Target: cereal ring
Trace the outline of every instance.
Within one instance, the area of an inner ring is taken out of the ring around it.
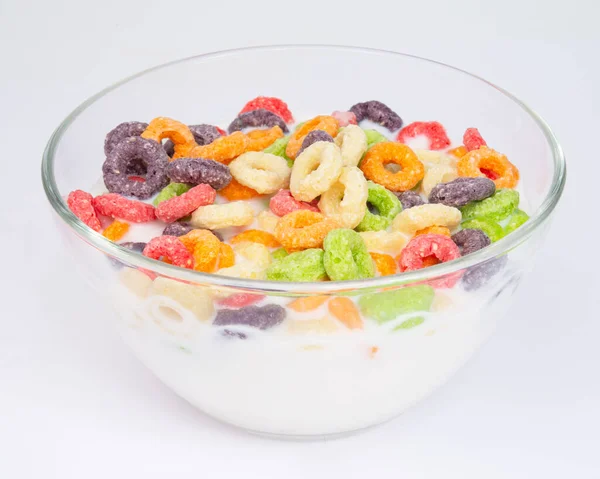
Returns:
[[[218,301],[219,304],[230,308],[239,308],[251,305],[259,302],[267,296],[261,294],[247,293],[236,293],[224,299]]]
[[[381,276],[392,275],[396,273],[397,267],[396,262],[393,257],[387,254],[382,254],[374,252],[369,253],[375,264],[377,270]]]
[[[350,125],[341,129],[335,139],[335,143],[340,149],[342,157],[343,166],[358,166],[359,163],[367,149],[367,137],[364,131],[359,127],[355,125]]]
[[[322,249],[312,248],[303,251],[292,253],[278,260],[272,262],[267,271],[267,279],[274,281],[302,282],[313,281],[319,281],[323,280],[327,277],[323,263],[323,257],[324,253]]]
[[[276,155],[281,157],[285,159],[290,167],[293,165],[293,162],[285,153],[286,148],[289,141],[289,136],[285,136],[287,137],[280,138],[273,143],[268,147],[264,149],[264,152]]]
[[[155,208],[151,205],[138,201],[129,199],[114,193],[108,193],[96,197],[92,200],[92,204],[96,212],[101,215],[123,219],[130,222],[139,223],[149,222],[155,220]]]
[[[234,132],[232,134],[218,138],[208,145],[194,147],[194,148],[186,154],[178,155],[177,151],[172,159],[184,157],[211,159],[227,165],[235,158],[245,152],[249,141],[248,136],[241,132]]]
[[[518,184],[519,178],[519,170],[508,160],[506,156],[499,153],[494,150],[487,147],[483,147],[476,150],[471,151],[458,160],[458,170],[459,176],[468,177],[487,177],[481,170],[489,170],[498,177],[494,181],[497,188],[514,188]]]
[[[221,269],[216,273],[220,275],[251,279],[266,279],[266,271],[272,261],[270,253],[267,247],[258,243],[245,242],[234,245],[234,250],[239,259],[234,266]]]
[[[221,243],[217,237],[211,232],[205,229],[195,229],[178,238],[193,256],[194,260],[194,270],[208,273],[212,272],[216,269],[217,261],[219,257],[221,248]]]
[[[92,195],[81,190],[75,190],[68,194],[67,203],[69,208],[82,222],[95,231],[99,232],[102,230],[102,226],[96,214],[96,212],[93,206],[93,199]]]
[[[183,235],[196,228],[187,222],[176,222],[168,225],[163,229],[162,235],[173,236],[179,237]]]
[[[479,201],[475,201],[465,205],[460,209],[464,220],[483,217],[490,220],[499,221],[503,220],[510,216],[515,210],[519,204],[520,196],[517,191],[508,189],[498,189],[493,195]]]
[[[359,307],[363,315],[373,319],[381,324],[395,319],[399,316],[415,312],[426,311],[430,310],[435,295],[435,291],[430,285],[420,285],[416,286],[404,287],[394,290],[374,293],[363,295],[358,302]]]
[[[453,156],[457,158],[460,158],[467,154],[468,152],[467,148],[462,145],[455,148],[448,150],[448,154]]]
[[[493,181],[487,178],[458,177],[449,182],[440,183],[431,189],[429,196],[429,203],[439,203],[459,208],[467,205],[472,202],[478,202],[492,196],[496,191],[496,187]],[[517,194],[517,204],[518,202],[518,192]]]
[[[412,190],[407,190],[407,191],[399,193],[397,195],[401,203],[403,211],[413,207],[422,205],[427,203],[423,199],[419,194]]]
[[[214,311],[213,300],[206,288],[174,280],[164,277],[157,277],[152,284],[151,294],[163,296],[170,298],[187,310],[193,313],[198,320],[203,321],[208,321],[212,316]]]
[[[446,262],[454,260],[460,257],[460,252],[458,247],[448,236],[433,234],[427,234],[414,237],[401,252],[399,262],[398,261],[401,272],[418,270],[424,268],[424,259],[430,256],[434,256],[439,262]],[[450,287],[454,286],[461,276],[451,275],[443,279],[443,283],[436,281],[438,287]]]
[[[128,231],[130,226],[129,223],[119,221],[115,220],[103,231],[102,235],[111,241],[115,242],[121,239]]]
[[[172,264],[181,267],[190,269],[193,268],[194,260],[192,255],[178,237],[170,236],[160,236],[150,240],[143,251],[143,255],[153,259],[158,260],[162,257],[168,258]]]
[[[307,148],[318,141],[332,142],[333,144],[334,140],[333,137],[326,132],[322,130],[313,130],[306,135],[298,152],[297,151],[297,156],[299,155]]]
[[[282,118],[287,123],[293,123],[294,121],[293,117],[286,103],[280,99],[275,97],[268,97],[260,96],[246,103],[238,115],[250,111],[260,109],[264,109],[276,114]]]
[[[413,188],[418,182],[422,180],[425,172],[423,164],[412,150],[405,145],[399,143],[389,142],[383,142],[375,145],[367,151],[361,163],[360,167],[366,178],[371,180],[383,186],[392,191],[405,191]],[[401,166],[401,170],[395,173],[388,171],[385,166],[391,163]]]
[[[458,174],[457,170],[454,166],[446,165],[438,165],[427,169],[421,183],[421,191],[425,196],[429,197],[434,188],[441,183],[448,183],[458,178]]]
[[[254,211],[252,207],[249,203],[242,201],[236,201],[225,204],[202,206],[192,213],[191,224],[199,228],[218,229],[234,226],[245,226],[251,223],[254,217]]]
[[[153,201],[153,205],[156,207],[161,203],[165,201],[181,195],[185,193],[191,189],[190,185],[183,183],[171,183],[162,189]]]
[[[508,222],[504,228],[504,234],[507,235],[511,233],[517,229],[522,225],[529,219],[529,215],[523,211],[517,208],[509,218]]]
[[[236,179],[232,179],[228,185],[220,190],[218,193],[229,201],[247,200],[261,196],[256,190],[245,186],[239,183]]]
[[[253,327],[262,330],[270,329],[280,324],[286,318],[286,312],[284,308],[278,305],[273,304],[269,304],[261,307],[257,306],[248,306],[238,309],[222,309],[217,312],[213,325],[218,326],[240,325]]]
[[[199,145],[205,145],[209,144],[218,138],[226,134],[216,126],[205,124],[201,124],[197,125],[188,125],[196,143]],[[169,156],[172,157],[174,153],[174,143],[170,140],[163,143],[163,147]]]
[[[486,234],[492,243],[495,242],[504,237],[505,234],[503,228],[496,222],[489,218],[481,217],[462,222],[461,227],[464,229],[475,229],[480,230]]]
[[[415,149],[413,150],[419,159],[424,165],[427,168],[443,165],[447,165],[449,166],[456,167],[456,158],[448,153],[441,151],[435,151],[423,149]]]
[[[297,312],[307,312],[312,311],[318,308],[324,304],[329,298],[328,296],[313,296],[301,297],[294,300],[287,305],[288,307]]]
[[[323,247],[325,251],[323,261],[327,274],[331,280],[337,281],[352,280],[370,278],[375,276],[375,265],[367,250],[365,243],[359,234],[350,229],[335,229],[327,234],[323,243]]]
[[[312,145],[303,152],[296,159],[292,168],[290,180],[290,190],[295,199],[302,201],[310,201],[326,191],[331,187],[340,176],[342,169],[342,159],[340,150],[338,146],[334,144],[326,142],[317,142]]]
[[[227,268],[231,267],[235,265],[235,253],[230,245],[225,243],[221,243],[218,261],[218,267],[219,269],[223,268]],[[213,233],[218,238],[222,241],[220,235]]]
[[[284,216],[296,210],[307,210],[316,212],[320,212],[319,208],[310,203],[296,200],[289,190],[281,190],[271,198],[269,205],[272,212],[277,216]]]
[[[391,131],[394,131],[402,127],[403,122],[399,115],[392,110],[386,105],[378,101],[374,100],[355,104],[348,110],[355,114],[356,118],[359,123],[365,119],[367,119],[379,124]]]
[[[126,138],[135,137],[139,137],[149,125],[147,123],[135,121],[125,122],[118,125],[106,135],[104,146],[104,152],[107,157],[118,143]]]
[[[284,159],[278,156],[267,153],[255,151],[244,153],[230,163],[229,167],[232,175],[239,183],[253,189],[261,194],[269,194],[275,192],[288,185],[291,171]]]
[[[461,256],[465,256],[492,244],[489,238],[482,230],[476,229],[463,229],[451,237],[454,242],[459,248]]]
[[[460,211],[456,208],[447,206],[440,204],[427,204],[418,206],[403,211],[397,215],[392,224],[392,230],[402,232],[406,234],[413,235],[417,231],[427,227],[435,225],[440,226],[445,226],[451,229],[455,227],[460,223],[462,216]]]
[[[452,236],[450,231],[447,227],[443,226],[432,225],[428,227],[421,229],[416,232],[414,236],[429,234],[435,234],[450,237]]]
[[[294,159],[298,156],[298,152],[302,145],[304,139],[308,133],[314,130],[322,130],[329,134],[332,138],[336,136],[339,128],[339,124],[337,120],[330,116],[321,115],[307,121],[300,126],[291,134],[290,139],[286,148],[286,153],[289,158]]]
[[[261,108],[242,113],[229,125],[228,130],[229,134],[250,127],[266,127],[270,128],[277,126],[284,132],[288,133],[288,128],[284,120],[278,115],[268,110]]]
[[[268,210],[264,210],[257,217],[257,221],[258,225],[261,229],[270,233],[274,235],[275,228],[280,217]]]
[[[326,191],[321,196],[318,204],[321,211],[324,215],[335,220],[339,224],[343,227],[352,229],[356,227],[363,219],[367,210],[367,200],[369,193],[367,182],[361,170],[356,167],[352,167],[348,166],[343,168],[340,176],[337,181]]]
[[[477,128],[468,128],[465,132],[463,136],[463,144],[468,151],[475,150],[487,145],[486,141],[482,137]]]
[[[169,181],[166,172],[169,158],[160,144],[140,137],[129,137],[116,144],[107,156],[102,168],[105,185],[109,192],[133,196],[143,199],[150,197],[167,185]],[[143,182],[130,177],[133,175],[142,177]]]
[[[357,125],[357,120],[356,116],[353,112],[347,111],[335,111],[330,115],[337,120],[339,124],[339,127],[343,127],[347,126],[351,124],[353,125]]]
[[[367,139],[367,150],[371,148],[375,144],[383,142],[388,142],[389,140],[387,137],[378,131],[373,129],[363,129]]]
[[[260,151],[272,145],[277,140],[283,137],[284,133],[278,126],[276,126],[267,130],[254,130],[247,133],[248,143],[245,151]]]
[[[339,296],[331,299],[328,304],[328,310],[334,317],[349,329],[363,329],[364,325],[359,311],[352,300],[347,297]]]
[[[216,197],[216,191],[210,186],[206,184],[199,184],[183,194],[162,202],[159,205],[156,209],[156,217],[161,220],[167,223],[171,223],[190,214],[200,207],[213,204]]]
[[[400,130],[396,138],[397,141],[404,143],[411,139],[421,135],[426,136],[429,141],[429,150],[441,150],[450,146],[451,142],[447,135],[446,131],[443,125],[436,121],[431,122],[414,122],[406,126]]]
[[[473,291],[479,289],[489,282],[491,278],[499,273],[505,266],[508,260],[507,256],[505,255],[495,258],[493,258],[483,263],[471,267],[467,270],[462,278],[462,282],[463,286],[466,291]]]
[[[280,218],[275,229],[274,235],[287,251],[290,251],[322,247],[323,241],[328,233],[339,226],[334,220],[327,218],[322,214],[306,210],[296,210]]]
[[[387,252],[396,253],[402,250],[405,246],[409,238],[402,233],[398,232],[376,231],[359,232],[361,237],[367,246],[368,249],[383,252]]]
[[[396,195],[385,188],[371,181],[368,181],[368,195],[367,204],[369,207],[359,225],[356,227],[357,231],[375,231],[384,230],[388,228],[394,218],[399,214],[402,209],[401,204]]]
[[[280,244],[274,236],[268,232],[254,229],[248,229],[236,235],[230,239],[230,244],[235,244],[240,243],[245,241],[259,243],[264,245],[270,248],[277,248],[281,246]]]
[[[168,176],[173,182],[191,184],[191,185],[208,184],[217,191],[228,185],[232,177],[228,167],[216,161],[199,158],[181,158],[176,161],[171,162],[167,167],[166,171]]]
[[[271,254],[273,261],[276,261],[288,256],[289,253],[283,248],[279,248],[271,253]]]
[[[153,119],[141,135],[142,138],[153,140],[162,145],[162,140],[166,138],[173,142],[175,154],[182,154],[184,155],[197,145],[196,144],[193,134],[187,126],[180,122],[166,117],[158,117]]]

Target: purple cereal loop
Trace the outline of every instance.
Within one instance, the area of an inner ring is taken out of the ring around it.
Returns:
[[[187,222],[175,222],[167,225],[164,229],[162,233],[163,236],[175,236],[177,237],[182,236],[195,229],[205,229],[203,228],[197,228]],[[207,230],[216,236],[220,241],[224,241],[222,236],[218,231]]]
[[[278,125],[284,133],[288,133],[288,127],[282,118],[276,114],[265,109],[257,109],[240,114],[228,127],[228,132],[232,133],[236,131],[240,131],[245,128],[250,127],[266,127],[270,128]]]
[[[305,137],[297,154],[298,157],[301,152],[307,148],[314,143],[321,141],[330,142],[334,142],[333,138],[326,132],[322,130],[313,130],[308,133]]]
[[[482,231],[477,229],[465,229],[454,234],[451,238],[458,247],[462,256],[464,256],[479,250],[491,244],[490,238]]]
[[[355,104],[348,110],[355,114],[357,122],[367,119],[379,124],[392,131],[398,130],[402,126],[403,121],[397,113],[381,102],[374,100]]]
[[[466,291],[474,291],[484,286],[488,283],[491,278],[499,273],[505,266],[508,260],[508,256],[504,255],[499,257],[491,259],[483,263],[475,265],[467,269],[467,270],[462,277],[461,281],[463,286]]]
[[[439,183],[430,191],[429,200],[430,203],[440,203],[449,206],[459,208],[473,201],[479,201],[493,195],[496,190],[495,184],[491,179],[482,177],[473,178],[469,177],[460,177],[447,183]]]
[[[114,128],[106,135],[104,145],[104,152],[107,157],[117,144],[126,138],[135,137],[139,137],[148,126],[148,123],[133,121],[128,122],[124,122],[118,125]]]
[[[213,160],[198,158],[180,158],[170,163],[167,167],[166,173],[173,182],[190,184],[194,185],[203,184],[207,184],[216,190],[220,190],[229,184],[232,178],[229,167]]]
[[[254,327],[263,330],[271,328],[281,323],[284,319],[286,315],[285,309],[278,305],[270,304],[263,306],[248,306],[238,309],[222,309],[218,311],[215,319],[212,325],[219,326],[244,325]]]
[[[150,197],[166,186],[170,182],[165,171],[170,160],[161,145],[155,141],[137,137],[129,137],[118,143],[107,156],[102,168],[105,187],[112,193],[116,193],[126,196],[134,196],[140,199],[145,199]],[[142,174],[131,173],[132,169],[142,170],[140,165],[144,166],[146,171]],[[142,176],[146,181],[131,180],[128,176]]]
[[[426,203],[420,195],[414,191],[410,190],[396,194],[400,201],[402,205],[403,210],[422,205]]]

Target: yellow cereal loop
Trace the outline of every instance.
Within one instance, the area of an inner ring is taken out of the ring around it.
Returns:
[[[374,231],[368,231],[364,232],[360,232],[359,234],[365,243],[369,251],[373,251],[385,253],[391,253],[398,254],[405,246],[409,240],[408,236],[400,232]]]
[[[342,168],[342,158],[340,148],[333,143],[320,141],[313,144],[304,150],[296,159],[292,168],[290,183],[290,191],[296,200],[309,202],[328,190],[340,176]]]
[[[340,149],[342,157],[342,162],[345,167],[351,166],[356,167],[367,149],[367,138],[363,129],[356,125],[351,124],[341,129],[335,139],[335,143]]]
[[[253,151],[242,154],[229,164],[230,171],[234,178],[241,184],[253,189],[259,193],[264,194],[274,193],[280,189],[287,187],[291,174],[291,170],[284,158],[273,154],[261,152]]]
[[[173,280],[165,277],[157,277],[154,281],[150,290],[150,295],[165,296],[170,298],[181,305],[184,308],[192,312],[198,320],[203,321],[209,320],[214,310],[212,298],[206,289],[198,286]]]
[[[392,231],[401,232],[408,235],[413,235],[419,230],[432,226],[445,226],[451,229],[459,225],[462,217],[461,213],[459,209],[441,204],[427,204],[417,206],[404,210],[396,216],[392,223]]]
[[[257,217],[258,226],[263,230],[269,233],[274,234],[275,228],[280,217],[276,215],[269,210],[263,210]]]
[[[253,221],[254,215],[254,211],[251,205],[245,201],[235,201],[228,203],[203,206],[193,212],[190,222],[195,228],[220,229],[232,226],[244,226],[248,225]]]
[[[368,187],[367,182],[361,170],[355,166],[342,167],[342,172],[336,183],[323,193],[318,204],[320,210],[325,216],[333,219],[344,228],[354,229],[362,220],[367,210]]]
[[[446,183],[458,178],[458,172],[456,167],[448,165],[438,165],[427,169],[421,184],[421,192],[428,197],[432,189],[439,183]]]

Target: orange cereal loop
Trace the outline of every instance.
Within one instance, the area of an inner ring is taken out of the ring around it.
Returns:
[[[218,193],[229,201],[246,200],[261,196],[257,191],[253,189],[241,184],[234,178],[232,178],[231,182],[225,187],[218,191]]]
[[[295,159],[301,147],[303,141],[307,134],[314,130],[322,130],[328,133],[331,137],[335,137],[337,135],[339,128],[339,124],[338,120],[331,116],[324,115],[320,115],[306,122],[299,128],[292,133],[285,152],[288,157],[292,159]]]
[[[468,152],[467,148],[463,145],[462,145],[448,151],[448,155],[449,154],[456,157],[456,158],[460,158],[467,154]]]
[[[305,297],[298,298],[289,303],[287,306],[297,312],[308,312],[316,309],[322,305],[328,300],[328,296],[311,296]]]
[[[424,166],[415,153],[407,146],[403,144],[395,142],[381,142],[373,146],[367,151],[360,165],[360,168],[367,179],[379,184],[392,191],[399,192],[410,190],[415,186],[423,179],[425,172]],[[395,172],[389,171],[385,166],[389,164],[394,164],[400,167],[400,171]]]
[[[296,210],[280,218],[275,228],[274,236],[288,252],[293,251],[298,251],[311,248],[321,248],[325,237],[331,230],[340,228],[339,224],[333,220],[319,213],[308,210]]]
[[[389,255],[371,252],[370,255],[373,260],[380,275],[384,276],[396,274],[397,264],[393,257]]]
[[[218,267],[219,269],[223,268],[227,268],[235,265],[235,254],[231,246],[225,243],[221,243],[218,261]]]
[[[119,221],[115,220],[103,231],[102,235],[111,241],[115,242],[121,239],[128,231],[130,226],[129,223]]]
[[[249,141],[248,137],[243,132],[238,131],[229,135],[220,137],[216,139],[211,143],[207,145],[194,147],[190,152],[182,156],[188,156],[194,158],[198,158],[211,159],[224,164],[228,164],[238,156],[245,152]],[[176,153],[173,158],[182,157]]]
[[[193,135],[188,126],[178,121],[165,117],[157,117],[151,121],[147,128],[141,135],[142,138],[151,139],[161,143],[163,139],[169,139],[174,143],[175,153],[173,160],[177,154],[177,157],[186,156],[193,148],[197,146]]]
[[[451,237],[451,233],[448,227],[442,226],[433,225],[416,231],[415,236],[417,236],[427,234],[436,234]]]
[[[497,188],[515,188],[519,180],[519,169],[509,161],[506,156],[490,148],[484,146],[478,149],[470,151],[458,160],[457,167],[459,176],[464,177],[487,177],[481,170],[487,170],[494,174],[497,178],[493,180]]]
[[[281,245],[273,235],[265,231],[258,230],[254,229],[248,229],[231,238],[230,241],[231,244],[235,244],[240,243],[245,241],[259,243],[271,248],[279,248]]]
[[[221,243],[217,237],[209,230],[201,229],[195,229],[178,238],[192,254],[194,258],[194,270],[208,273],[215,271],[221,248]]]
[[[279,126],[275,126],[266,130],[257,129],[247,133],[248,141],[246,148],[246,151],[261,151],[268,147],[278,139],[285,135]]]
[[[334,316],[348,328],[351,329],[363,329],[363,321],[359,311],[353,301],[344,296],[334,298],[329,301],[328,306],[329,312]]]

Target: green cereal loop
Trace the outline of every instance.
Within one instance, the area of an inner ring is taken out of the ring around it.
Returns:
[[[183,194],[190,190],[192,187],[184,183],[171,183],[161,190],[153,201],[153,205],[156,207],[162,202]]]
[[[505,236],[504,229],[496,222],[487,218],[477,218],[475,219],[467,220],[461,224],[462,229],[478,229],[484,232],[489,238],[492,243],[497,241]]]
[[[356,228],[357,231],[378,231],[387,229],[397,214],[401,212],[402,206],[397,196],[393,193],[382,186],[371,181],[368,181],[368,197],[367,202],[374,206],[379,212],[379,214],[374,214],[367,210],[363,219]]]
[[[278,249],[273,251],[271,254],[273,260],[276,261],[284,258],[289,255],[288,254],[287,252],[284,248],[280,248]]]
[[[286,281],[295,282],[320,281],[327,277],[323,262],[323,257],[324,253],[322,249],[313,248],[298,252],[292,253],[280,259],[273,261],[266,271],[267,279],[274,281]]]
[[[496,191],[494,195],[483,200],[472,202],[460,208],[463,220],[483,217],[491,220],[500,221],[510,216],[517,207],[519,203],[519,192],[509,189],[501,189]]]
[[[529,219],[529,215],[523,211],[517,208],[511,216],[509,217],[508,222],[504,228],[504,235],[508,235],[517,229],[525,223]]]
[[[269,153],[284,158],[288,162],[288,166],[293,166],[293,161],[286,155],[285,151],[288,143],[290,139],[290,135],[279,139],[278,139],[268,147],[262,151],[266,152],[264,153]]]
[[[367,138],[367,150],[376,144],[382,142],[389,141],[387,137],[382,134],[378,131],[373,129],[363,129],[364,132]]]
[[[361,297],[358,302],[359,307],[361,311],[365,316],[373,319],[380,323],[384,323],[404,314],[420,311],[429,311],[431,307],[435,294],[435,290],[429,285],[420,285],[416,286],[406,287],[392,291],[388,291],[368,294]]]
[[[325,252],[323,260],[325,269],[330,279],[335,281],[352,280],[375,277],[375,266],[362,237],[357,233],[350,229],[341,228],[330,231],[325,238],[323,245]]]
[[[423,316],[416,316],[418,317],[411,318],[404,321],[399,325],[394,328],[393,327],[393,331],[403,330],[410,329],[417,326],[421,324],[426,320]]]

